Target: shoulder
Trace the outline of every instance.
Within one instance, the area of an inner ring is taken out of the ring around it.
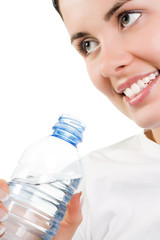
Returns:
[[[111,186],[115,179],[124,178],[126,172],[127,175],[131,171],[133,166],[139,164],[140,159],[143,159],[143,153],[141,147],[141,134],[137,134],[139,135],[132,136],[124,140],[111,145],[91,152],[82,158],[83,176],[83,181],[82,181],[85,191],[93,191],[97,188],[104,187],[104,183],[108,185],[109,181]]]
[[[130,152],[131,154],[134,152],[140,150],[140,140],[139,138],[140,134],[133,136],[116,143],[97,150],[91,152],[82,158],[82,161],[84,165],[89,164],[93,164],[96,162],[100,162],[118,159],[129,154]]]

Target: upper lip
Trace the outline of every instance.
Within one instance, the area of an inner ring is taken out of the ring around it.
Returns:
[[[130,88],[132,84],[136,83],[137,81],[146,77],[153,73],[157,72],[157,70],[149,73],[138,75],[128,79],[123,83],[117,86],[116,91],[116,92],[120,94],[124,92],[127,88]]]

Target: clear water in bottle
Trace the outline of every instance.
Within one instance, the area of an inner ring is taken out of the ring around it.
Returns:
[[[67,115],[62,115],[59,119],[58,128],[55,124],[54,129],[56,128],[52,136],[30,147],[24,154],[20,160],[19,163],[12,176],[12,180],[9,184],[10,194],[10,198],[5,204],[9,212],[9,217],[4,224],[7,230],[1,240],[11,240],[9,239],[18,240],[22,239],[25,240],[38,240],[42,239],[47,240],[51,240],[56,234],[59,228],[61,219],[63,220],[66,210],[66,205],[69,201],[77,189],[82,177],[82,171],[79,157],[77,154],[77,143],[82,140],[82,133],[84,130],[84,124],[77,120]],[[38,159],[41,155],[46,156],[47,159],[40,161]],[[77,141],[77,135],[81,137]],[[60,137],[57,136],[57,130],[59,133]],[[76,144],[74,139],[74,138],[76,138]],[[60,166],[58,163],[61,161]],[[49,158],[47,157],[49,152]],[[77,133],[77,128],[79,133]]]

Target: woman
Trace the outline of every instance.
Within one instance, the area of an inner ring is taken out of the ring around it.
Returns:
[[[68,30],[73,46],[78,50],[85,60],[88,72],[92,82],[102,93],[106,95],[117,108],[124,114],[134,121],[140,126],[145,129],[145,133],[132,137],[114,145],[94,152],[85,157],[83,161],[84,173],[83,182],[81,188],[84,195],[84,201],[82,210],[83,216],[83,221],[80,206],[80,197],[81,193],[74,195],[69,203],[67,212],[58,234],[53,240],[108,240],[130,240],[134,239],[141,240],[158,240],[160,235],[160,203],[160,160],[160,113],[159,109],[160,101],[160,78],[159,74],[160,66],[160,33],[159,29],[160,11],[160,7],[159,0],[60,0],[54,3],[62,18]]]

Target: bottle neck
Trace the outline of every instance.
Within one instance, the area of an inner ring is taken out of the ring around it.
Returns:
[[[59,121],[53,127],[54,132],[53,132],[52,136],[59,138],[71,144],[75,147],[77,147],[77,144],[80,142],[82,142],[82,138],[83,138],[82,134],[85,129],[85,125],[80,121],[79,120],[72,117],[68,115],[63,115],[58,119]]]

